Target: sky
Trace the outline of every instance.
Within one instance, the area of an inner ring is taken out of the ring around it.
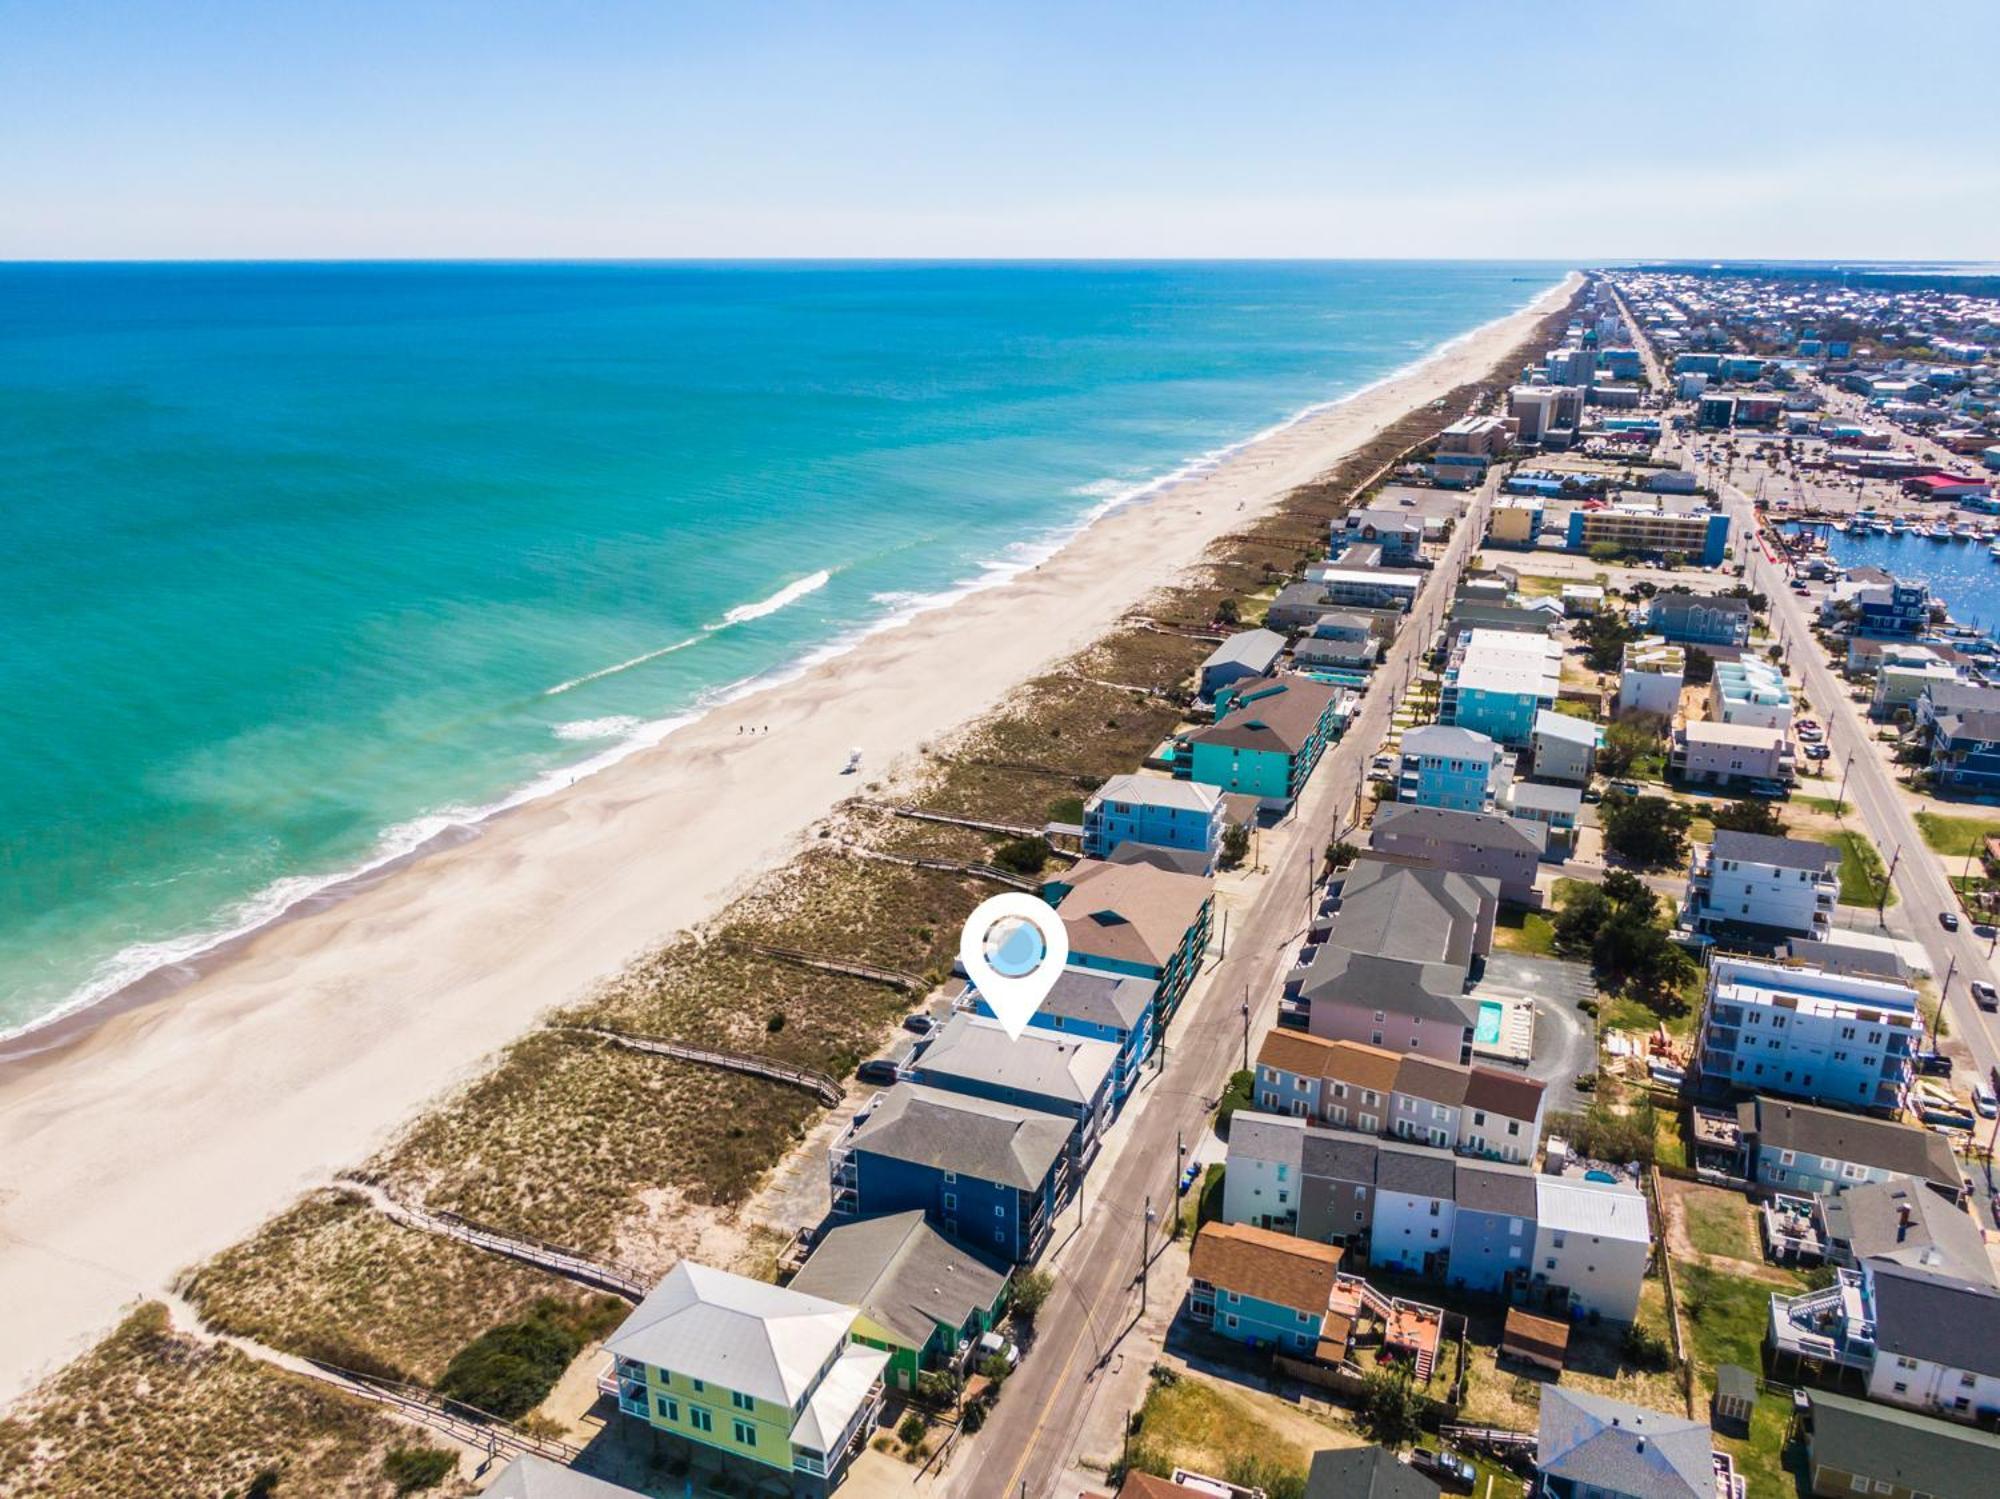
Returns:
[[[1467,257],[1599,262],[1631,258],[2000,259],[2000,5],[1993,0],[1684,0],[1562,5],[1541,0],[1051,4],[620,0],[0,0],[0,258],[745,257]]]

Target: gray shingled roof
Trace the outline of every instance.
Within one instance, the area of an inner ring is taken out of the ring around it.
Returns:
[[[963,1328],[974,1312],[993,1309],[1009,1279],[1006,1270],[949,1241],[926,1224],[922,1212],[915,1210],[838,1226],[824,1235],[792,1282],[790,1289],[855,1307],[914,1348],[923,1349],[938,1325],[951,1329]]]
[[[1546,844],[1546,828],[1538,824],[1524,824],[1503,816],[1421,806],[1410,803],[1383,804],[1377,811],[1372,828],[1406,834],[1413,833],[1436,841],[1492,849],[1532,851],[1538,858]]]
[[[1934,1269],[1958,1278],[1991,1285],[1999,1284],[1979,1227],[1968,1214],[1917,1179],[1900,1175],[1883,1182],[1857,1184],[1835,1195],[1819,1197],[1820,1208],[1829,1238],[1847,1244],[1856,1260],[1878,1260]],[[1908,1210],[1909,1223],[1903,1223],[1903,1211]]]
[[[1880,1352],[1921,1358],[1961,1370],[2000,1378],[2000,1291],[1989,1285],[1959,1280],[1929,1269],[1876,1261],[1871,1263],[1875,1305],[1876,1345]]]
[[[1714,858],[1817,872],[1829,869],[1838,864],[1840,852],[1829,845],[1786,837],[1724,830],[1714,833],[1712,845]]]
[[[1595,1486],[1632,1499],[1714,1499],[1715,1485],[1708,1427],[1691,1420],[1550,1384],[1540,1391],[1537,1463],[1543,1474]]]
[[[486,1491],[486,1499],[639,1499],[637,1492],[573,1470],[539,1456],[525,1455],[513,1461]]]
[[[1382,1144],[1373,1138],[1318,1128],[1309,1128],[1304,1132],[1301,1157],[1301,1172],[1306,1176],[1371,1185],[1376,1183]]]
[[[1269,669],[1286,645],[1286,637],[1269,629],[1257,628],[1233,634],[1221,643],[1203,663],[1203,669],[1224,665],[1244,665],[1261,674]]]
[[[1787,950],[1791,958],[1829,972],[1862,977],[1880,977],[1902,982],[1907,978],[1907,965],[1894,949],[1867,947],[1794,936],[1788,941]]]
[[[1081,1110],[1101,1094],[1118,1061],[1118,1046],[1108,1041],[1041,1027],[1030,1027],[1011,1039],[1000,1022],[968,1013],[955,1014],[911,1065],[925,1083],[939,1086],[941,1079],[961,1079],[973,1085],[987,1085],[1058,1102]]]
[[[1305,1499],[1439,1499],[1440,1486],[1379,1445],[1326,1449],[1314,1453],[1305,1488]]]
[[[1450,1150],[1383,1140],[1379,1148],[1376,1176],[1378,1190],[1453,1200],[1457,1159]]]
[[[1469,1027],[1477,1023],[1477,1004],[1462,992],[1465,968],[1444,962],[1415,962],[1363,954],[1330,942],[1319,949],[1306,972],[1300,993],[1310,1001],[1367,1003],[1368,1008]]]
[[[1526,1166],[1462,1159],[1456,1163],[1454,1193],[1458,1209],[1531,1219],[1536,1215],[1537,1196],[1534,1172]]]
[[[1128,1031],[1134,1029],[1155,1000],[1157,983],[1134,976],[1120,976],[1074,967],[1065,967],[1041,1005],[1040,1013],[1069,1020],[1113,1027]]]
[[[1406,758],[1413,756],[1457,757],[1486,762],[1494,761],[1497,746],[1490,737],[1476,731],[1452,725],[1430,724],[1407,731],[1402,737],[1400,753]]]
[[[1229,1131],[1229,1155],[1234,1157],[1285,1164],[1297,1169],[1302,1167],[1308,1128],[1298,1117],[1239,1110],[1231,1116]]]
[[[1331,945],[1370,955],[1422,962],[1446,962],[1465,970],[1472,961],[1482,892],[1477,881],[1453,871],[1394,864],[1379,858],[1358,858],[1341,884],[1340,900],[1329,939]],[[1497,884],[1489,894],[1497,902]]]
[[[1069,1144],[1074,1122],[1054,1115],[902,1082],[888,1090],[851,1140],[852,1147],[884,1156],[975,1177],[1023,1190],[1038,1190]]]
[[[1808,1390],[1812,1429],[1808,1446],[1814,1464],[1892,1484],[1900,1491],[1931,1494],[1937,1499],[1982,1499],[1993,1492],[1995,1474],[2000,1471],[2000,1436],[1976,1428],[1825,1391]]]
[[[1955,1194],[1962,1189],[1962,1178],[1948,1140],[1937,1131],[1760,1096],[1738,1105],[1739,1125],[1746,1135],[1754,1134],[1764,1149],[1791,1150],[1866,1165],[1882,1171],[1916,1177],[1948,1187]]]

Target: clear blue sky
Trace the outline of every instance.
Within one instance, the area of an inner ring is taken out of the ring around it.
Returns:
[[[1481,3],[871,3],[459,0],[0,0],[0,257],[1022,255],[2000,258],[2000,3],[1990,0]]]

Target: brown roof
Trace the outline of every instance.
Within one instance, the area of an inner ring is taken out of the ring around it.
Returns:
[[[1468,1069],[1420,1055],[1402,1055],[1396,1077],[1396,1091],[1409,1093],[1428,1101],[1456,1106],[1464,1101],[1469,1078]]]
[[[1508,1118],[1530,1120],[1535,1118],[1545,1090],[1544,1083],[1522,1075],[1474,1065],[1470,1070],[1464,1102],[1467,1107],[1498,1113]]]
[[[1085,858],[1058,879],[1071,887],[1058,908],[1069,934],[1071,951],[1162,967],[1177,950],[1213,890],[1209,878],[1172,872],[1141,864],[1115,864]]]
[[[1350,1041],[1333,1042],[1322,1070],[1322,1077],[1386,1094],[1393,1090],[1403,1057],[1385,1049]]]
[[[1502,1349],[1518,1349],[1560,1362],[1566,1357],[1569,1326],[1563,1322],[1531,1315],[1516,1306],[1506,1312]]]
[[[1258,678],[1232,685],[1229,709],[1216,724],[1193,731],[1189,739],[1225,746],[1296,753],[1316,734],[1327,708],[1340,694],[1334,689],[1300,676]]]
[[[1212,1285],[1296,1310],[1322,1315],[1326,1312],[1342,1254],[1340,1248],[1248,1225],[1211,1222],[1200,1231],[1191,1254],[1190,1274]]]
[[[1135,1469],[1129,1469],[1118,1492],[1122,1499],[1185,1499],[1193,1490],[1166,1479]]]
[[[1275,1028],[1266,1034],[1256,1058],[1260,1066],[1309,1077],[1320,1077],[1333,1049],[1339,1043],[1294,1030]]]

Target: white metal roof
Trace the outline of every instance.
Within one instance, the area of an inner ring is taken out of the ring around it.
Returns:
[[[1587,1233],[1599,1237],[1646,1244],[1650,1237],[1649,1219],[1644,1196],[1630,1186],[1543,1175],[1537,1177],[1537,1224],[1557,1231]]]
[[[675,1266],[605,1343],[612,1355],[689,1376],[789,1408],[811,1389],[820,1370],[843,1343],[856,1314],[852,1308],[684,1260]]]

